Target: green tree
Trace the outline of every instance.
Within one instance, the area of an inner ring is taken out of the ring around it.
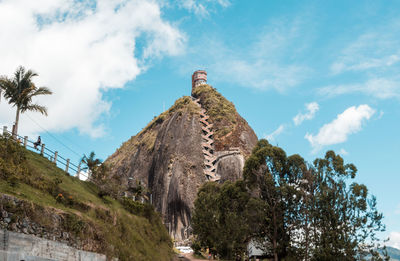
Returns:
[[[295,239],[293,243],[297,246],[297,255],[306,261],[311,260],[313,251],[315,244],[315,238],[318,233],[316,226],[316,217],[315,213],[318,212],[315,201],[315,192],[317,188],[317,183],[316,185],[313,166],[307,164],[303,166],[302,177],[299,181],[299,185],[300,199],[298,212],[300,219],[299,219],[297,240]]]
[[[218,201],[217,199],[220,191],[220,187],[217,183],[211,182],[207,182],[200,188],[197,194],[197,197],[194,203],[194,208],[192,218],[191,220],[192,224],[193,232],[196,236],[196,239],[200,246],[204,248],[209,248],[211,252],[216,249],[217,244],[219,239],[219,216]]]
[[[20,66],[15,72],[13,78],[9,78],[4,76],[0,78],[0,89],[4,91],[4,96],[8,101],[8,103],[16,107],[16,113],[15,124],[13,130],[13,135],[18,135],[18,130],[20,113],[24,113],[26,111],[36,111],[47,116],[47,111],[46,107],[36,104],[32,102],[33,97],[41,95],[49,95],[53,93],[46,87],[38,87],[32,82],[32,78],[39,75],[31,70],[26,71],[24,67]]]
[[[299,184],[305,168],[305,162],[299,155],[295,155],[288,157],[284,151],[280,148],[269,144],[266,140],[261,140],[254,149],[252,154],[245,164],[244,172],[244,176],[250,189],[256,192],[254,195],[264,202],[265,206],[263,210],[259,215],[265,217],[258,234],[259,243],[264,243],[266,252],[271,254],[276,261],[291,256],[299,255],[293,247],[297,245],[292,243],[298,236],[298,232],[300,221],[299,209],[300,207],[301,193],[299,188]]]
[[[314,239],[314,243],[315,247],[312,255],[314,260],[363,260],[367,254],[372,254],[372,260],[382,260],[375,250],[379,242],[376,232],[382,232],[386,229],[382,222],[383,215],[378,212],[376,198],[370,195],[366,186],[355,182],[348,184],[347,180],[356,178],[357,168],[352,164],[344,164],[343,159],[332,151],[328,151],[324,158],[314,160],[314,174],[316,186],[314,192],[315,204],[313,213],[315,222],[313,224],[316,231]]]
[[[246,253],[247,245],[252,236],[254,228],[252,224],[257,224],[261,222],[248,222],[256,218],[254,214],[258,205],[256,200],[252,199],[243,181],[239,181],[235,183],[227,182],[222,185],[214,183],[206,183],[200,190],[197,198],[195,202],[195,208],[192,219],[192,226],[198,242],[202,248],[210,248],[210,251],[224,259],[231,260],[242,260]]]
[[[377,233],[384,231],[383,216],[378,212],[376,198],[369,193],[365,185],[350,181],[356,177],[357,169],[353,164],[345,164],[342,158],[329,150],[324,158],[315,160],[312,165],[307,163],[298,155],[287,156],[281,148],[270,145],[266,140],[260,140],[244,166],[244,181],[223,184],[207,183],[200,189],[196,200],[192,222],[198,245],[211,249],[223,258],[231,259],[240,258],[250,240],[254,240],[264,248],[266,255],[277,260],[388,260],[385,249],[380,247]],[[376,250],[377,246],[383,257]]]
[[[287,156],[282,149],[271,145],[265,140],[261,140],[254,149],[252,155],[246,162],[244,170],[244,177],[254,196],[265,202],[264,219],[258,237],[260,243],[264,242],[265,250],[276,260],[364,260],[366,255],[371,255],[372,260],[382,260],[375,250],[380,241],[377,236],[377,232],[382,232],[385,228],[382,222],[383,215],[377,211],[376,197],[369,195],[366,185],[348,181],[355,178],[358,169],[352,164],[345,164],[342,158],[332,151],[328,151],[323,159],[316,159],[312,165],[308,164],[298,155]]]
[[[235,259],[240,260],[246,253],[248,243],[251,238],[253,228],[248,221],[253,210],[250,206],[254,202],[250,202],[250,195],[247,190],[246,185],[243,181],[239,181],[235,183],[226,182],[222,186],[218,198],[218,204],[219,218],[218,223],[220,232],[216,247],[221,257],[231,260]]]
[[[93,175],[96,175],[97,171],[98,170],[102,170],[100,167],[102,162],[100,159],[96,158],[95,153],[93,150],[92,152],[90,152],[89,156],[84,155],[81,160],[81,161],[84,165],[83,170],[88,170],[88,178],[93,178]],[[106,169],[103,170],[106,171]]]
[[[113,176],[110,175],[110,168],[107,164],[103,163],[101,159],[97,158],[95,152],[92,151],[89,156],[85,155],[82,157],[81,162],[83,165],[82,170],[87,170],[88,176],[88,180],[95,184],[99,187],[99,196],[102,197],[106,196],[110,196],[114,198],[119,198],[120,185],[121,183],[120,177],[115,175]]]

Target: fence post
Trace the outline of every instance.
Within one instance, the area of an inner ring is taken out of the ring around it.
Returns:
[[[3,134],[4,136],[9,132],[7,130],[7,126],[3,126]]]
[[[26,149],[27,145],[28,136],[24,136],[24,146]]]
[[[78,165],[77,175],[78,181],[80,178],[80,174],[81,164],[81,160]]]
[[[69,167],[70,159],[67,159],[65,172],[68,172]]]
[[[40,155],[42,155],[43,157],[45,146],[45,144],[42,144],[41,149]]]
[[[57,163],[57,159],[58,153],[59,152],[55,151],[54,156],[54,163]]]

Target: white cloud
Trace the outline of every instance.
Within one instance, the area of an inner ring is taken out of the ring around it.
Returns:
[[[388,241],[387,245],[394,247],[398,249],[400,249],[400,232],[391,232],[389,236],[390,240]]]
[[[335,60],[331,63],[330,70],[332,74],[338,77],[344,77],[347,79],[354,79],[358,82],[349,83],[337,84],[323,87],[318,90],[319,94],[325,96],[336,96],[346,94],[364,94],[381,100],[393,98],[400,99],[400,78],[397,76],[400,69],[400,39],[398,36],[400,33],[400,21],[398,18],[394,19],[388,18],[374,26],[370,27],[359,35],[352,38],[338,54],[335,54]]]
[[[307,111],[305,112],[307,113],[298,113],[293,119],[293,121],[296,126],[300,125],[304,120],[310,120],[314,118],[315,114],[319,109],[319,107],[318,103],[314,102],[313,102],[305,105]]]
[[[191,73],[190,68],[203,68],[212,73],[214,82],[227,82],[237,84],[244,87],[260,90],[276,90],[283,93],[299,84],[310,75],[311,69],[303,63],[302,55],[305,53],[304,49],[308,47],[309,38],[303,32],[304,23],[301,18],[282,18],[277,20],[273,20],[268,23],[254,36],[243,35],[244,42],[237,43],[234,37],[231,39],[221,39],[217,36],[213,35],[201,35],[197,37],[202,40],[188,51],[192,53],[191,58],[180,62],[181,70],[183,74],[187,74]]]
[[[243,86],[263,90],[275,89],[280,92],[284,92],[302,82],[310,72],[310,68],[302,64],[294,62],[289,63],[284,62],[287,58],[294,59],[298,54],[306,37],[302,38],[301,30],[302,24],[302,19],[296,18],[291,21],[271,21],[263,31],[261,31],[258,37],[255,41],[249,43],[249,48],[244,50],[241,45],[239,50],[225,50],[220,53],[221,57],[216,61],[214,70],[226,80],[230,80]],[[298,45],[293,45],[295,41]]]
[[[400,215],[400,203],[399,203],[394,211],[394,214],[399,215]]]
[[[392,22],[392,23],[385,25],[385,30],[377,30],[362,34],[358,38],[343,49],[339,57],[331,64],[331,71],[333,74],[337,74],[349,71],[365,71],[374,69],[385,70],[399,63],[400,61],[400,50],[399,46],[400,42],[397,36],[399,32],[397,22]]]
[[[352,61],[354,62],[346,61],[337,61],[331,65],[331,70],[334,74],[338,74],[343,72],[346,71],[362,71],[370,69],[386,67],[392,66],[393,65],[400,61],[400,55],[395,54],[397,55],[390,55],[385,57],[377,58],[370,58],[360,62]]]
[[[342,155],[348,155],[348,152],[344,149],[343,148],[339,150],[339,154]]]
[[[219,5],[223,7],[226,7],[230,5],[230,1],[226,0],[179,0],[177,1],[179,5],[179,6],[188,10],[189,11],[194,13],[199,16],[204,17],[209,15],[209,11],[210,7],[209,8],[210,3],[215,5]]]
[[[277,129],[270,134],[266,135],[265,138],[270,142],[275,141],[276,137],[282,133],[284,131],[285,127],[282,123]]]
[[[400,98],[400,81],[391,79],[379,78],[373,78],[368,80],[362,84],[352,84],[338,85],[334,85],[323,87],[318,90],[318,93],[323,96],[329,96],[331,97],[345,94],[354,93],[362,93],[366,95],[374,97],[379,99]]]
[[[361,105],[357,107],[353,106],[347,109],[342,113],[338,115],[336,119],[329,123],[328,123],[321,127],[317,135],[313,135],[308,133],[304,136],[310,143],[316,152],[324,146],[336,144],[345,142],[350,134],[356,133],[360,131],[362,127],[363,121],[370,119],[375,112],[376,111],[367,105]]]
[[[378,119],[381,119],[384,115],[384,111],[380,110],[382,111],[379,112]]]
[[[217,64],[215,68],[218,74],[224,76],[224,79],[238,83],[243,86],[263,90],[275,89],[280,92],[283,92],[299,84],[304,79],[304,75],[307,73],[307,69],[296,65],[285,65],[268,61],[260,57],[253,60],[248,61],[240,59],[236,59],[232,57],[231,61],[229,58],[221,63]],[[229,70],[225,69],[229,67]]]
[[[185,36],[179,30],[161,17],[160,4],[151,0],[103,0],[78,2],[69,0],[2,0],[0,4],[0,74],[11,75],[19,64],[32,69],[40,73],[35,82],[40,86],[47,86],[55,93],[51,96],[38,98],[38,101],[48,107],[49,114],[48,118],[32,113],[33,118],[51,131],[62,131],[72,128],[77,128],[83,133],[98,136],[104,134],[104,128],[95,122],[103,115],[109,111],[111,104],[102,97],[102,92],[114,88],[120,88],[143,71],[148,59],[168,55],[178,55],[184,48]],[[14,111],[1,102],[0,123],[4,124],[12,121]],[[21,131],[37,131],[38,127],[25,120],[22,114]],[[136,40],[140,37],[144,39],[142,49],[137,49]]]

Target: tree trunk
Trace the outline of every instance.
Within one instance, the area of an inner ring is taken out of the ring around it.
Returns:
[[[274,257],[274,261],[278,261],[277,244],[277,238],[278,236],[277,229],[276,212],[274,207],[273,212],[273,220],[274,230],[273,241]]]
[[[309,231],[308,224],[309,222],[308,217],[309,219],[308,213],[308,209],[306,209],[306,213],[305,228],[305,235],[306,239],[305,246],[306,244],[305,248],[306,246],[305,253],[305,261],[308,261],[309,259]],[[306,202],[306,208],[308,207]]]
[[[15,122],[15,126],[13,130],[13,137],[17,138],[16,137],[18,133],[18,127],[20,112],[20,108],[21,107],[17,106],[16,118]]]
[[[309,220],[309,207],[308,196],[309,195],[305,194],[305,213],[306,217],[305,222],[305,229],[304,227],[305,233],[306,247],[305,252],[305,261],[308,261],[309,259],[309,239],[310,235],[309,226],[308,226],[310,221]]]

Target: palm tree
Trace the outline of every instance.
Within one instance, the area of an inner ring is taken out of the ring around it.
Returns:
[[[24,67],[20,66],[15,72],[13,78],[9,78],[4,76],[0,78],[0,90],[4,90],[4,96],[13,107],[16,106],[16,117],[15,124],[13,130],[13,135],[17,135],[20,113],[24,113],[26,111],[36,111],[47,116],[47,108],[43,106],[36,104],[32,103],[32,98],[36,96],[43,95],[48,95],[53,93],[46,87],[38,87],[32,82],[32,78],[39,75],[31,70],[26,71]]]
[[[96,158],[95,157],[95,153],[92,151],[89,155],[89,156],[84,155],[81,161],[85,166],[81,169],[86,170],[88,170],[89,177],[95,172],[97,168],[102,162],[100,159]]]

